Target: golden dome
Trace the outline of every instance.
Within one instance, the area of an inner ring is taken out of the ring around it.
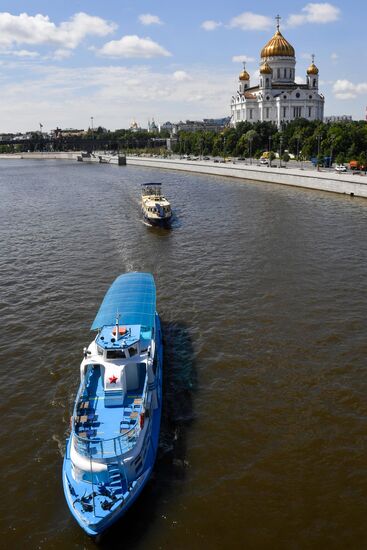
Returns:
[[[243,69],[239,76],[239,80],[242,81],[246,81],[250,80],[250,77],[247,71],[246,70],[246,64],[247,63],[243,62]]]
[[[246,81],[250,79],[250,77],[247,71],[245,69],[240,73],[239,78],[239,80],[244,81]]]
[[[261,51],[261,58],[273,57],[274,56],[291,57],[295,57],[295,51],[291,44],[286,40],[278,29],[274,35],[263,48]]]
[[[272,72],[272,70],[268,63],[266,61],[261,65],[260,69],[260,73],[263,74],[271,74]]]
[[[316,75],[320,72],[319,71],[313,61],[308,68],[307,70],[307,74],[310,75]]]

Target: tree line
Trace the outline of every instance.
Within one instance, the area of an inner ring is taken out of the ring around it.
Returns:
[[[177,143],[174,148],[174,152],[181,154],[224,156],[239,156],[259,158],[266,151],[272,151],[282,156],[289,154],[300,160],[308,160],[312,158],[320,158],[331,157],[334,162],[342,163],[357,159],[365,165],[367,160],[367,124],[363,121],[354,121],[330,123],[323,123],[319,121],[309,121],[305,119],[296,119],[279,129],[271,122],[259,122],[252,124],[248,122],[239,122],[235,128],[228,128],[219,133],[201,131],[195,132],[181,132]]]
[[[367,164],[367,124],[363,121],[353,121],[329,123],[296,119],[279,129],[273,123],[267,122],[239,122],[235,128],[229,127],[219,132],[200,130],[194,132],[180,131],[176,140],[172,140],[172,151],[180,155],[253,157],[258,158],[266,151],[279,154],[283,157],[291,155],[300,160],[331,158],[333,162],[341,163],[356,160],[365,165]],[[145,130],[134,131],[123,129],[112,131],[99,127],[76,139],[49,140],[36,132],[30,141],[25,143],[0,145],[0,152],[8,152],[46,150],[95,149],[112,149],[127,153],[140,152],[167,154],[166,141],[170,134],[166,130],[152,134]]]

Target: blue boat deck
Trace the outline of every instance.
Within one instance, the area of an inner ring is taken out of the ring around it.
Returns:
[[[75,419],[75,433],[80,437],[92,440],[96,439],[101,440],[109,440],[117,437],[129,430],[137,423],[142,404],[142,398],[145,380],[145,365],[138,365],[141,367],[139,371],[139,387],[130,392],[123,394],[122,391],[105,392],[100,367],[95,366],[80,400],[77,405]]]

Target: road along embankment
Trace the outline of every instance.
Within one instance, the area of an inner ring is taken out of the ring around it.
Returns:
[[[77,160],[77,156],[81,152],[31,152],[29,153],[24,153],[4,154],[0,154],[0,159],[21,159],[44,160],[53,160],[57,159],[64,160]]]
[[[230,163],[215,163],[211,161],[195,161],[163,159],[140,157],[127,157],[127,165],[133,165],[164,169],[170,169],[223,176],[238,178],[251,181],[293,186],[331,192],[353,196],[367,198],[367,179],[365,175],[328,172],[272,167],[264,167]]]

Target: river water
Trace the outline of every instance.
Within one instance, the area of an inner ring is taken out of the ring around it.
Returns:
[[[58,161],[2,160],[0,164],[1,400],[1,548],[57,549],[130,548],[139,549],[260,549],[361,548],[367,545],[366,407],[367,204],[365,200],[306,190],[170,171]],[[70,516],[63,495],[61,479],[62,461],[74,396],[78,385],[82,349],[92,338],[89,328],[105,292],[116,276],[130,270],[151,271],[156,278],[158,310],[162,320],[165,339],[164,410],[160,446],[154,475],[138,501],[123,519],[96,543],[88,538]],[[149,228],[141,222],[139,207],[140,182],[161,181],[176,213],[171,230]]]

